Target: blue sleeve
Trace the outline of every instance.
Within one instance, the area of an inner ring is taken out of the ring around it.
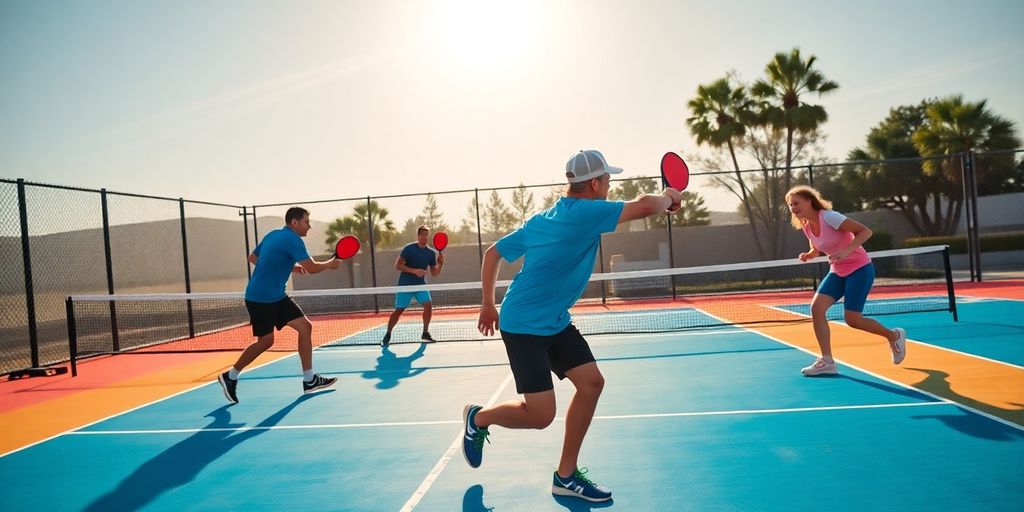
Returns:
[[[616,228],[624,206],[624,202],[620,201],[592,200],[587,201],[582,201],[579,205],[581,217],[579,217],[580,223],[581,233],[587,234],[591,236],[598,236],[604,233],[613,232]]]
[[[525,224],[518,229],[504,236],[496,242],[496,247],[502,258],[509,262],[513,262],[523,256],[526,250],[526,226]]]
[[[410,251],[411,245],[406,245],[402,250],[400,254],[400,258],[407,263],[409,263],[410,255],[411,257]]]
[[[291,239],[293,241],[289,244],[288,251],[295,262],[299,262],[310,259],[307,248],[300,238],[297,235]]]
[[[263,244],[262,240],[261,242],[257,244],[256,248],[252,251],[252,254],[258,257],[260,256],[260,254]]]

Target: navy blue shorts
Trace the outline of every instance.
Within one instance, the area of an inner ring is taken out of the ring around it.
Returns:
[[[833,272],[829,272],[819,285],[817,293],[833,297],[837,301],[845,296],[844,310],[862,313],[865,305],[868,294],[875,278],[875,271],[873,263],[869,263],[845,277],[841,277]]]
[[[563,331],[549,336],[522,334],[500,331],[502,336],[516,385],[516,389],[519,394],[542,392],[553,389],[552,372],[560,379],[564,379],[567,371],[587,363],[596,362],[587,342],[574,325],[570,324]]]

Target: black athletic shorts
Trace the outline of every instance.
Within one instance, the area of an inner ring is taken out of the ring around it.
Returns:
[[[552,372],[563,380],[566,372],[581,365],[596,361],[588,344],[574,325],[570,324],[561,332],[548,336],[522,334],[500,331],[504,342],[518,393],[523,394],[553,390]]]
[[[280,330],[289,322],[305,315],[290,297],[286,296],[282,299],[273,303],[262,303],[246,300],[245,304],[249,314],[253,335],[259,337],[272,333],[274,328]]]

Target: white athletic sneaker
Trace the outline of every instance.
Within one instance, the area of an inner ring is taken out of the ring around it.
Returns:
[[[898,335],[898,339],[894,342],[890,344],[890,349],[892,352],[892,360],[893,364],[898,365],[903,361],[906,355],[906,333],[904,329],[898,327],[893,329]]]
[[[833,375],[838,374],[835,362],[830,363],[819,357],[815,361],[812,365],[802,368],[801,373],[806,376],[827,375]]]

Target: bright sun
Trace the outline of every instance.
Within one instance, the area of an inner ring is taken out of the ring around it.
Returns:
[[[438,39],[447,58],[457,62],[461,66],[475,71],[492,72],[514,64],[528,57],[533,49],[537,47],[536,14],[536,4],[529,2],[518,2],[487,0],[451,0],[442,4],[438,11]]]

